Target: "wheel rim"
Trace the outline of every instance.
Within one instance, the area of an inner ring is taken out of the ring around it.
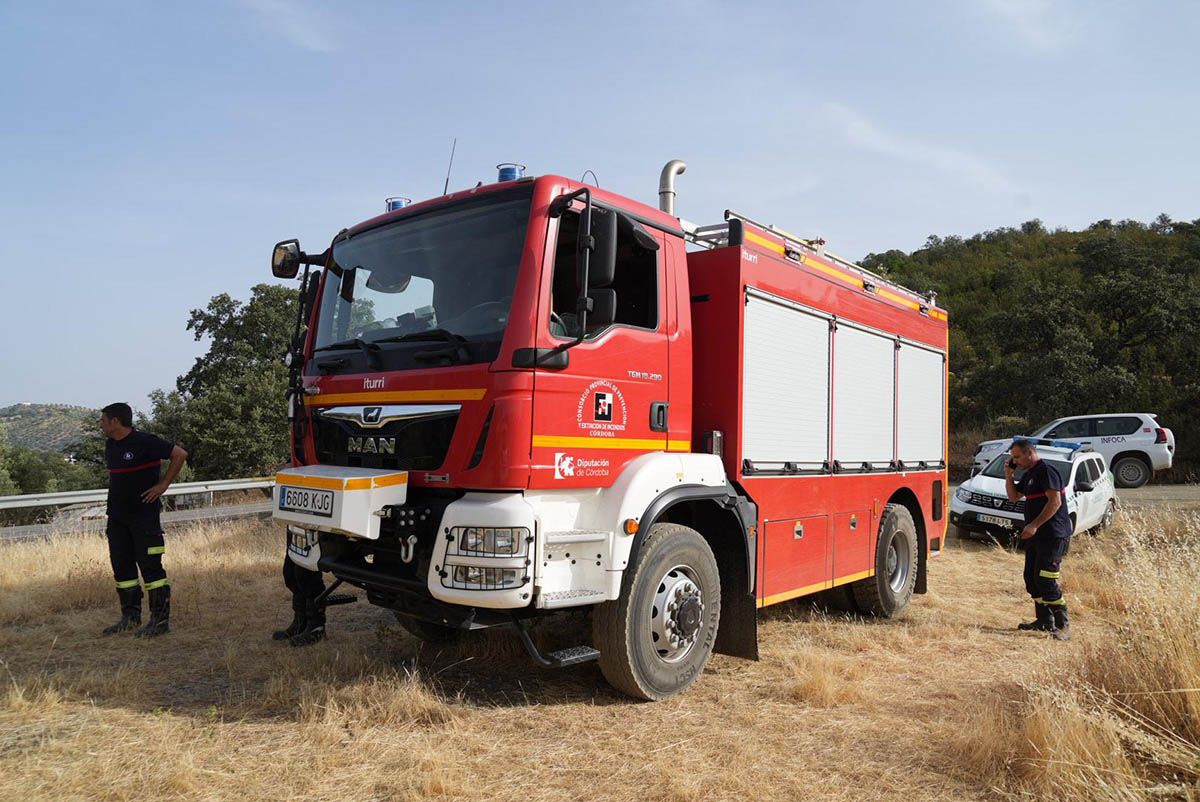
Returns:
[[[1120,467],[1120,475],[1123,481],[1129,484],[1136,484],[1142,482],[1145,470],[1144,466],[1140,462],[1132,460],[1126,460]]]
[[[886,568],[889,585],[893,591],[899,592],[903,590],[907,584],[911,567],[911,545],[906,538],[893,536],[889,545],[886,557]]]
[[[694,647],[702,627],[704,608],[702,591],[695,569],[685,565],[677,565],[668,570],[660,580],[654,598],[650,621],[653,644],[660,659],[668,663],[680,662]]]
[[[1115,512],[1113,503],[1110,501],[1106,506],[1105,513],[1102,520],[1102,527],[1106,528],[1110,527],[1113,521]]]

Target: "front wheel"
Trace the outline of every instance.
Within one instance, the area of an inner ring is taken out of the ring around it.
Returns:
[[[1145,485],[1151,477],[1150,467],[1141,459],[1137,457],[1123,457],[1115,462],[1112,467],[1116,485],[1123,488],[1136,488]]]
[[[1107,503],[1104,513],[1097,525],[1090,530],[1090,534],[1097,534],[1112,527],[1115,517],[1115,501],[1110,499]]]
[[[625,570],[620,599],[597,606],[593,616],[593,642],[600,653],[599,665],[607,681],[616,689],[635,698],[657,702],[685,689],[698,678],[712,653],[719,624],[721,592],[718,568],[710,547],[696,531],[678,524],[661,523],[653,525],[637,556],[636,563]]]
[[[877,541],[874,576],[854,583],[850,586],[859,609],[865,613],[890,618],[899,616],[907,605],[914,591],[918,567],[918,545],[915,525],[908,509],[900,504],[888,504],[884,510]]]

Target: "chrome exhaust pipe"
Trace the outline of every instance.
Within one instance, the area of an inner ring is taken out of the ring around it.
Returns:
[[[668,214],[674,215],[674,202],[676,194],[675,187],[675,177],[686,172],[686,163],[681,160],[676,159],[668,162],[664,167],[660,175],[659,193],[659,201],[660,209]]]

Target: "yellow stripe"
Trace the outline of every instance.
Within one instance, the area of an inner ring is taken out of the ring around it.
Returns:
[[[837,586],[857,581],[874,576],[875,572],[873,569],[849,575],[836,579],[832,583],[833,586]]]
[[[1038,572],[1040,577],[1045,578],[1057,579],[1061,577],[1061,572],[1055,572],[1042,570]]]
[[[169,584],[168,579],[165,578],[153,581],[145,584],[144,587],[147,591],[163,587]]]
[[[403,484],[407,484],[408,478],[407,472],[375,477],[372,478],[372,486],[376,488],[393,486]]]
[[[164,546],[154,546],[147,548],[147,555],[159,555],[164,554],[165,548]]]
[[[809,257],[802,256],[800,262],[806,266],[824,273],[851,285],[859,289],[863,289],[863,281],[838,269],[825,264]]]
[[[826,581],[812,584],[771,596],[758,600],[757,606],[761,608],[786,601],[816,592],[860,580],[874,575],[874,570],[869,570]]]
[[[374,477],[346,478],[311,476],[281,473],[276,475],[276,484],[289,486],[333,490],[359,490],[398,485],[407,483],[408,477],[406,472]]]
[[[799,262],[810,268],[828,275],[860,289],[864,286],[862,280],[835,267],[829,266],[818,260],[801,254]],[[780,255],[786,255],[786,247],[747,230],[744,234],[745,239],[765,249]],[[922,304],[914,300],[892,292],[884,288],[880,288],[876,290],[877,295],[916,311],[920,310]],[[929,316],[942,321],[948,320],[947,314],[940,310],[929,308]]]
[[[763,607],[786,601],[831,587],[832,583],[825,581],[806,586],[782,593],[766,597],[758,600],[758,607]]]
[[[137,579],[132,579],[134,580],[120,581],[116,582],[116,587],[119,589],[129,589],[138,587],[139,583]]]
[[[690,452],[691,448],[691,444],[690,441],[682,440],[670,440],[668,444],[667,450],[673,452]]]
[[[668,443],[666,439],[612,438],[596,437],[560,436],[535,435],[533,439],[533,447],[562,448],[587,448],[613,450],[667,450]],[[680,446],[677,450],[685,450],[690,449],[690,444],[685,446],[682,441],[674,441]]]
[[[745,239],[750,241],[764,248],[784,256],[786,250],[784,246],[767,239],[747,230],[744,234]]]
[[[305,406],[360,403],[365,404],[378,404],[419,401],[475,401],[483,399],[488,391],[484,388],[464,388],[459,389],[408,390],[404,391],[343,393],[319,394],[305,397]]]

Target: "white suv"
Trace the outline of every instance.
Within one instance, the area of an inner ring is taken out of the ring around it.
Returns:
[[[1146,484],[1154,471],[1171,468],[1175,449],[1175,439],[1171,430],[1163,428],[1152,413],[1115,413],[1117,414],[1076,416],[1056,419],[1035,430],[1029,437],[1076,441],[1088,446],[1105,457],[1112,470],[1118,487],[1135,488]],[[985,468],[997,454],[1007,452],[1013,441],[1009,439],[985,441],[977,445],[973,460],[973,472],[977,473]]]
[[[1040,458],[1057,471],[1063,481],[1065,500],[1074,532],[1104,529],[1111,525],[1116,508],[1113,474],[1109,472],[1103,456],[1080,444],[1054,441],[1054,445],[1037,445],[1036,450]],[[1024,526],[1024,501],[1010,502],[1005,490],[1004,464],[1010,457],[1008,451],[995,456],[985,468],[958,487],[950,503],[950,523],[958,528],[960,537],[980,537],[993,536],[1002,541],[1007,541]],[[1024,473],[1017,471],[1017,479]]]

